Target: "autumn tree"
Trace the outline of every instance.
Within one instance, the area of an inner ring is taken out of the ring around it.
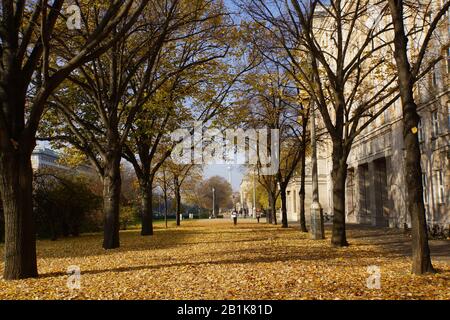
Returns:
[[[306,222],[306,210],[305,206],[306,190],[306,168],[307,152],[309,148],[310,140],[310,132],[309,127],[310,121],[311,100],[307,92],[301,88],[296,84],[302,77],[297,65],[293,64],[285,64],[280,67],[286,73],[285,77],[290,80],[284,90],[288,92],[284,97],[284,102],[287,108],[293,110],[290,112],[298,118],[296,120],[291,117],[289,127],[292,137],[296,138],[298,143],[292,148],[299,150],[291,151],[300,156],[299,164],[297,174],[299,173],[300,177],[300,188],[299,192],[300,206],[300,230],[307,233]],[[266,50],[274,44],[273,34],[267,33],[258,23],[248,23],[248,27],[251,31],[252,36],[250,41],[264,61],[280,66],[280,57],[282,61],[285,55],[283,51]],[[305,73],[311,74],[311,68],[307,66],[303,66]],[[291,179],[285,179],[281,176],[278,181],[284,180],[283,186]],[[289,161],[290,158],[288,154],[281,162]],[[291,162],[291,168],[294,169],[297,161]],[[287,170],[288,174],[292,174],[291,170]],[[292,138],[290,142],[292,145]]]
[[[433,43],[436,43],[436,37],[432,36],[438,28],[441,20],[450,9],[450,1],[446,1],[433,15],[433,3],[429,1],[420,2],[416,4],[410,4],[400,0],[389,0],[388,4],[394,27],[395,62],[399,76],[398,80],[403,110],[403,133],[406,152],[406,172],[407,206],[412,222],[412,271],[416,274],[422,274],[435,271],[432,265],[428,241],[427,226],[423,192],[421,153],[418,132],[420,117],[418,113],[416,99],[414,95],[415,85],[420,79],[423,73],[430,69],[443,58],[440,53],[434,57],[426,57],[428,51]],[[409,44],[406,21],[421,11],[424,23],[415,25],[411,28],[419,28],[427,30],[419,49]]]
[[[236,125],[243,129],[249,130],[248,133],[252,130],[264,129],[275,130],[280,130],[280,126],[282,121],[281,116],[283,113],[283,102],[280,93],[282,90],[280,74],[277,69],[272,73],[268,64],[262,59],[255,49],[252,54],[256,57],[255,68],[245,76],[244,84],[241,89],[240,98],[234,107],[235,117],[237,118]],[[263,186],[266,192],[269,203],[270,211],[267,217],[268,222],[277,224],[276,205],[279,193],[276,173],[268,175],[262,174],[262,165],[259,158],[260,152],[264,152],[268,150],[259,150],[258,143],[253,142],[250,136],[250,140],[246,142],[250,150],[256,154],[256,163],[248,164],[249,170],[254,170],[254,174],[258,176],[258,183]],[[268,147],[271,154],[271,142]],[[262,137],[264,140],[268,137]]]
[[[181,226],[182,202],[182,195],[186,187],[190,188],[195,187],[196,183],[201,177],[201,168],[197,165],[192,164],[186,165],[181,165],[173,163],[169,163],[168,167],[171,175],[173,179],[173,185],[175,202],[176,212],[176,222],[177,226]],[[192,192],[192,189],[189,190]]]
[[[255,209],[260,209],[261,210],[269,207],[269,202],[265,188],[259,183],[258,178],[257,169],[254,167],[248,166],[243,168],[245,175],[245,180],[246,180],[252,183],[242,190],[241,190],[244,194],[244,199],[246,194],[250,198],[253,206],[253,200],[255,200]]]
[[[192,200],[198,196],[195,191],[198,186],[202,181],[202,166],[192,164],[184,165],[175,163],[169,158],[162,165],[157,174],[155,181],[156,183],[163,192],[164,200],[166,209],[165,213],[166,219],[166,228],[167,226],[167,215],[168,195],[173,195],[175,206],[176,222],[177,226],[181,225],[182,206],[183,204],[182,197],[186,197],[191,204],[198,205],[199,201]]]
[[[104,54],[90,62],[81,66],[69,77],[64,89],[53,95],[52,104],[56,112],[56,117],[62,117],[65,121],[50,128],[49,140],[63,141],[71,144],[85,153],[103,180],[103,206],[105,218],[103,247],[108,250],[120,247],[119,234],[119,221],[121,184],[120,165],[124,146],[137,114],[151,97],[162,80],[154,73],[162,48],[171,35],[184,21],[180,12],[180,0],[162,1],[155,0],[151,2],[130,30]],[[113,30],[108,37],[114,37],[117,30]]]
[[[1,104],[0,117],[0,190],[2,195],[6,229],[4,279],[9,280],[36,277],[38,273],[36,261],[35,229],[33,219],[31,154],[36,144],[36,134],[49,97],[75,69],[104,53],[134,24],[148,1],[119,0],[115,1],[80,1],[85,18],[82,30],[68,31],[66,24],[67,18],[63,12],[66,1],[61,0],[47,1],[18,1],[6,0],[2,2],[0,36],[1,40],[0,93]],[[56,55],[55,46],[65,38],[76,37],[81,41],[67,49],[72,54],[62,57]],[[125,16],[127,22],[123,23]],[[111,36],[113,29],[115,33]]]
[[[308,140],[307,130],[309,111],[301,99],[300,93],[289,73],[267,59],[261,51],[256,39],[252,41],[260,58],[259,66],[246,76],[246,86],[243,90],[242,98],[237,108],[237,112],[245,114],[246,123],[241,124],[247,129],[258,129],[267,128],[279,131],[277,143],[279,147],[278,154],[279,164],[276,174],[267,176],[259,174],[259,181],[266,187],[271,204],[272,210],[271,218],[276,222],[275,201],[280,195],[281,199],[282,227],[288,228],[287,197],[287,189],[306,154],[306,146],[304,142]],[[303,214],[301,225],[306,227]],[[253,30],[251,32],[259,34]]]
[[[208,54],[205,58],[195,57],[198,52],[194,50],[187,56],[171,55],[179,58],[176,63],[170,63],[174,76],[156,91],[154,96],[139,114],[139,120],[135,122],[124,149],[123,155],[133,166],[139,181],[142,203],[141,207],[142,219],[142,235],[147,236],[153,234],[151,200],[153,196],[153,182],[159,170],[172,154],[174,147],[178,142],[171,139],[171,133],[181,128],[189,128],[196,121],[208,121],[217,115],[217,111],[225,107],[221,102],[227,95],[231,86],[228,79],[216,66],[223,66],[215,61],[223,58],[227,51],[225,46],[224,51]],[[216,71],[216,75],[208,78],[207,73]],[[205,47],[201,46],[202,55],[206,53]],[[162,67],[161,71],[171,72]],[[207,94],[209,101],[204,100]]]
[[[132,127],[123,150],[123,158],[130,162],[134,169],[138,180],[140,197],[141,235],[146,236],[153,235],[153,196],[154,182],[157,174],[162,168],[165,174],[167,169],[162,167],[172,153],[173,144],[170,138],[170,132],[177,129],[178,122],[182,117],[189,118],[189,115],[178,100],[179,87],[178,76],[176,79],[170,80],[158,90],[143,108],[139,114],[139,118]],[[163,188],[165,195],[165,199],[167,202],[167,181],[165,176]]]
[[[334,214],[332,246],[348,246],[345,228],[345,186],[347,174],[347,161],[353,142],[365,130],[398,99],[396,80],[396,73],[392,71],[389,47],[392,43],[385,35],[392,28],[392,24],[385,21],[386,6],[381,3],[373,5],[368,0],[353,0],[349,1],[333,0],[327,3],[315,0],[301,1],[276,1],[273,8],[266,7],[262,1],[252,0],[246,8],[255,21],[274,39],[269,51],[276,52],[274,61],[292,75],[299,88],[307,92],[322,115],[322,119],[332,144],[333,214]],[[382,74],[384,78],[377,83],[373,80]]]
[[[201,202],[203,207],[206,208],[214,209],[216,213],[221,209],[229,209],[233,207],[232,198],[232,188],[228,181],[224,178],[219,176],[214,176],[207,180],[202,183],[198,188],[197,192],[201,197]],[[215,191],[215,208],[213,208],[213,188]]]
[[[186,129],[189,137],[198,123],[210,123],[216,121],[226,110],[229,104],[228,100],[241,76],[249,68],[235,63],[230,63],[231,56],[239,60],[240,51],[236,49],[239,33],[229,20],[228,13],[221,2],[198,0],[191,11],[187,9],[185,25],[179,29],[166,44],[165,53],[159,60],[158,73],[170,75],[166,82],[157,90],[154,96],[139,114],[139,119],[133,126],[124,150],[124,158],[133,164],[140,183],[142,200],[142,235],[152,235],[153,232],[151,202],[154,178],[159,169],[173,153],[174,147],[180,142],[171,140],[171,133],[179,129]]]
[[[168,163],[164,162],[161,166],[156,175],[155,180],[156,189],[159,189],[162,193],[163,198],[164,202],[164,211],[165,223],[165,227],[168,228],[168,215],[169,201],[169,197],[172,193],[173,188],[171,183],[170,178],[168,167]]]

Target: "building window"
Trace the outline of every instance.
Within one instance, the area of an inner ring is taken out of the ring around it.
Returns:
[[[420,143],[424,142],[425,140],[425,133],[424,128],[422,123],[422,119],[419,123],[418,132],[418,138]]]
[[[445,202],[445,192],[444,179],[444,175],[442,171],[440,170],[438,171],[436,171],[436,190],[437,194],[436,197],[438,204],[444,204]]]
[[[433,88],[436,88],[438,84],[437,74],[437,70],[436,67],[433,67],[432,72],[432,84]]]
[[[390,122],[391,118],[390,120],[390,116],[391,110],[387,109],[384,113],[384,119],[386,123]]]
[[[430,24],[432,21],[433,17],[431,9],[431,7],[428,12],[426,14],[426,19]]]
[[[423,173],[422,175],[423,191],[424,203],[427,204],[428,204],[428,188],[427,177],[426,173]]]
[[[447,49],[447,71],[450,75],[450,45]]]
[[[448,111],[447,109],[448,115],[448,129],[450,133],[450,101],[448,101],[447,103],[447,107]]]
[[[296,195],[297,195],[295,191],[293,194],[293,212],[296,213],[297,213],[297,199]]]
[[[433,111],[431,115],[432,121],[432,136],[433,138],[437,138],[439,135],[439,116],[438,111]]]

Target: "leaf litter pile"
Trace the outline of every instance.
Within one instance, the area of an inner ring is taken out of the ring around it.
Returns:
[[[105,251],[101,248],[102,235],[90,235],[56,241],[38,241],[38,265],[40,277],[36,279],[7,282],[0,278],[0,299],[258,299],[450,299],[450,265],[448,241],[431,242],[434,266],[440,271],[437,275],[415,276],[410,273],[410,239],[398,230],[349,227],[348,237],[351,244],[349,248],[331,248],[329,241],[331,231],[327,230],[327,241],[314,241],[294,228],[284,230],[278,227],[241,220],[235,228],[229,220],[219,221],[183,221],[183,227],[177,228],[171,225],[169,229],[157,227],[154,237],[141,237],[137,230],[121,232],[121,249]],[[70,278],[67,272],[69,266],[79,266],[81,273],[79,289],[69,289]],[[376,265],[380,271],[380,288],[368,289],[368,279],[371,275],[367,269]],[[0,255],[5,250],[1,244]],[[2,273],[4,266],[3,261],[0,267]]]

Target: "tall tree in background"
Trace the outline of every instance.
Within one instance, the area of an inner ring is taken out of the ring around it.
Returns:
[[[286,121],[286,106],[283,99],[284,80],[280,70],[262,61],[257,68],[247,75],[245,80],[246,88],[244,88],[241,100],[239,104],[236,108],[241,117],[246,119],[245,128],[251,130],[263,129],[267,128],[271,130],[282,130]],[[268,223],[278,224],[276,208],[280,193],[277,174],[269,175],[262,175],[262,165],[259,160],[256,166],[259,183],[266,189],[269,202],[270,211],[267,217]],[[255,148],[259,156],[258,146],[249,145],[250,148]],[[271,143],[268,143],[268,148],[271,149]],[[270,149],[268,153],[272,153]]]
[[[276,199],[281,196],[281,204],[282,224],[283,228],[288,228],[287,195],[287,189],[299,166],[306,151],[302,142],[303,134],[303,125],[306,129],[308,121],[308,112],[300,101],[299,91],[289,73],[265,57],[259,46],[258,40],[253,39],[252,43],[255,49],[254,53],[259,56],[259,66],[246,76],[246,84],[241,95],[241,100],[236,109],[240,115],[247,119],[244,127],[252,130],[267,128],[279,130],[279,139],[280,153],[278,157],[280,165],[276,174],[272,176],[259,176],[260,183],[266,187],[272,207],[276,208]],[[272,210],[271,218],[276,222],[276,210]],[[250,34],[258,34],[258,29],[254,30],[248,28]],[[301,225],[305,225],[304,216]]]
[[[196,183],[200,180],[201,176],[201,168],[197,165],[192,164],[188,165],[181,165],[170,162],[168,165],[169,172],[173,179],[173,185],[175,202],[176,212],[176,222],[177,226],[181,226],[182,204],[182,196],[183,192],[187,184],[191,188],[195,187]],[[189,190],[192,192],[193,188]]]
[[[288,92],[283,99],[287,109],[291,108],[291,113],[297,116],[297,120],[291,119],[289,125],[290,132],[295,136],[298,141],[297,150],[290,150],[299,156],[300,186],[299,194],[300,204],[300,213],[299,217],[300,223],[300,230],[307,233],[305,207],[306,189],[306,153],[309,146],[310,132],[308,128],[310,113],[310,101],[308,93],[295,84],[301,78],[301,74],[296,70],[297,66],[293,64],[283,64],[285,53],[269,49],[274,45],[273,35],[266,32],[264,28],[257,23],[247,23],[249,41],[263,61],[280,66],[280,69],[286,74],[285,77],[290,80],[288,85],[281,89]],[[288,186],[290,179],[286,180],[279,176],[277,180],[282,181],[281,186]],[[296,165],[297,161],[293,161],[291,165]],[[295,171],[292,172],[288,170],[288,174],[294,174]],[[289,156],[283,161],[289,160]]]
[[[154,95],[144,107],[140,113],[138,119],[132,127],[128,138],[123,150],[123,157],[132,164],[139,182],[141,205],[140,212],[142,225],[141,226],[141,236],[149,236],[153,235],[153,198],[154,180],[161,167],[171,155],[174,144],[170,140],[170,132],[177,129],[179,124],[185,119],[190,117],[189,112],[182,106],[178,97],[181,93],[179,87],[180,74],[174,79],[168,80]],[[162,189],[167,191],[167,185]]]
[[[184,23],[174,32],[168,40],[160,57],[157,67],[157,74],[168,75],[168,79],[162,84],[139,114],[138,119],[132,127],[124,149],[124,156],[134,167],[140,183],[142,203],[142,235],[147,236],[153,235],[153,214],[151,206],[152,200],[153,184],[156,174],[165,161],[170,157],[174,144],[170,139],[170,133],[180,128],[189,127],[195,120],[208,121],[216,115],[217,109],[223,108],[222,104],[233,82],[231,74],[222,60],[228,56],[231,36],[224,34],[226,28],[231,27],[227,19],[228,14],[222,4],[218,1],[195,0],[183,2],[185,6],[183,18]],[[203,103],[197,107],[195,103],[200,99]]]
[[[406,172],[407,206],[412,222],[412,272],[416,274],[422,274],[435,271],[432,265],[428,242],[427,225],[423,193],[421,153],[418,135],[418,129],[420,120],[414,95],[414,88],[421,75],[443,58],[439,56],[423,68],[422,65],[430,45],[433,41],[433,34],[438,27],[441,20],[450,9],[450,1],[446,1],[434,16],[425,9],[423,13],[424,18],[430,15],[431,19],[426,26],[428,30],[417,55],[410,51],[409,40],[405,30],[407,30],[405,23],[408,17],[408,9],[413,9],[401,0],[388,0],[390,12],[395,30],[395,59],[399,77],[398,79],[403,109],[403,131],[406,154]],[[430,1],[427,6],[423,4],[429,10],[433,10],[433,5]],[[410,56],[416,57],[411,65]]]
[[[33,219],[32,192],[32,178],[31,156],[36,144],[36,135],[48,98],[70,74],[73,70],[107,51],[134,23],[148,1],[119,0],[115,1],[81,1],[84,10],[89,11],[87,23],[81,31],[68,32],[62,11],[65,0],[44,1],[6,0],[2,2],[0,29],[1,46],[0,85],[0,190],[2,195],[6,229],[5,236],[5,259],[4,279],[8,280],[28,278],[37,276],[35,228]],[[55,57],[53,48],[63,34],[81,38],[79,44],[70,48],[72,55],[65,57]],[[118,27],[124,17],[128,17],[127,22]],[[96,21],[95,27],[86,27]],[[115,28],[116,32],[114,36],[109,36]]]
[[[168,205],[169,194],[171,190],[171,185],[169,179],[170,179],[167,166],[167,163],[162,164],[162,165],[155,178],[155,181],[158,189],[159,188],[161,192],[162,190],[162,194],[164,202],[164,211],[165,223],[165,227],[168,228]]]
[[[369,13],[372,5],[369,0],[331,0],[328,4],[318,0],[298,1],[275,1],[274,7],[268,8],[262,0],[251,0],[245,7],[252,18],[273,40],[272,45],[265,47],[270,54],[265,55],[290,73],[299,88],[307,92],[320,111],[325,126],[332,143],[333,213],[334,212],[332,246],[347,246],[345,215],[345,186],[347,174],[347,160],[355,139],[366,129],[398,99],[396,83],[397,76],[390,67],[389,45],[393,43],[384,37],[393,24],[382,21],[386,7],[379,3],[380,11],[371,17]],[[313,56],[309,63],[305,63],[305,57]],[[382,84],[373,80],[378,77]],[[368,23],[372,18],[375,23]]]
[[[201,195],[201,199],[202,207],[205,208],[213,209],[213,187],[215,190],[215,212],[219,213],[220,209],[230,209],[233,207],[232,196],[232,187],[226,179],[222,177],[218,176],[214,176],[209,179],[201,184],[198,188],[197,192]]]

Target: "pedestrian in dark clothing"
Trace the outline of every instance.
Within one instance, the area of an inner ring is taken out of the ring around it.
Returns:
[[[236,224],[237,226],[237,221],[238,215],[237,211],[234,210],[232,213],[232,218],[235,226]]]

